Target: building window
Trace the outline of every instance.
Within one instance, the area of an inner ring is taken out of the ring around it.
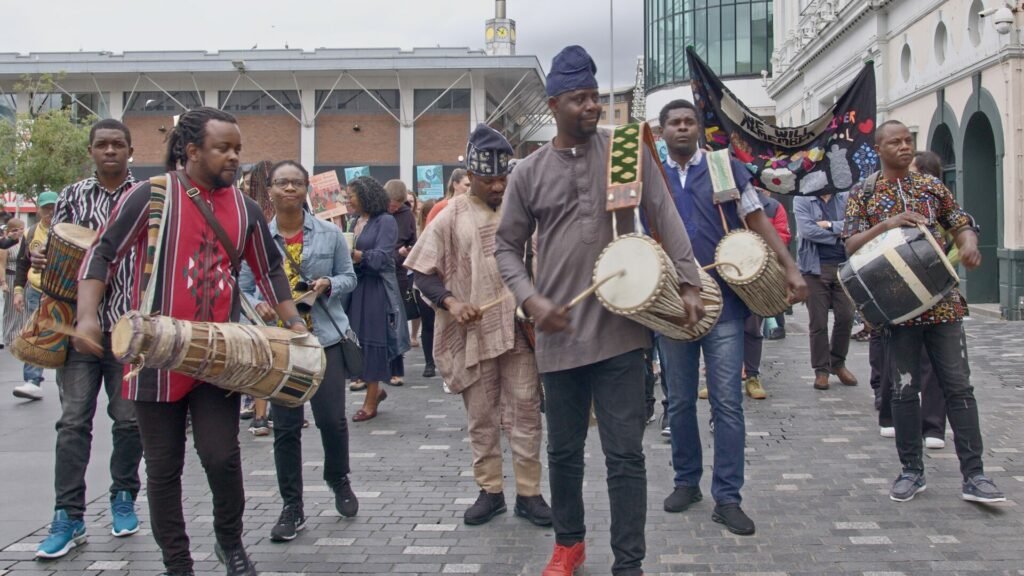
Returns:
[[[0,120],[6,120],[12,123],[16,120],[17,110],[15,96],[12,94],[3,93],[5,94],[0,94]]]
[[[974,0],[970,7],[968,17],[968,27],[969,37],[972,45],[976,47],[981,43],[983,20],[978,14],[985,9],[984,5],[981,0]]]
[[[389,110],[395,112],[399,110],[400,99],[398,90],[371,90],[372,95],[365,90],[336,90],[332,92],[319,89],[316,93],[316,109],[320,110],[323,105],[322,111],[328,113],[375,113],[382,112],[382,104]]]
[[[946,56],[946,50],[948,42],[948,34],[947,29],[944,23],[940,22],[936,28],[934,40],[934,51],[936,62],[941,65],[945,62]]]
[[[268,93],[261,91],[237,91],[233,92],[223,91],[219,92],[219,105],[222,110],[235,114],[269,114],[282,113],[286,110],[296,112],[302,111],[298,92],[294,90],[273,90]]]
[[[903,81],[906,82],[910,80],[912,69],[912,53],[909,44],[904,44],[904,45],[901,51],[900,64],[900,71]]]
[[[446,92],[442,89],[424,89],[414,91],[414,114],[418,115],[425,110],[436,100],[438,101],[430,108],[430,112],[458,112],[470,110],[471,93],[469,89],[453,89]]]
[[[34,116],[53,110],[69,110],[73,119],[85,119],[92,115],[100,117],[107,117],[109,112],[97,93],[82,93],[70,95],[63,93],[37,93],[32,95],[30,114]]]
[[[180,114],[203,105],[197,93],[192,91],[173,91],[168,94],[163,92],[157,91],[153,92],[145,92],[125,93],[124,97],[128,101],[125,107],[125,115],[156,115],[163,116]]]
[[[774,49],[773,24],[773,2],[769,0],[645,0],[645,44],[646,74],[645,83],[648,90],[686,82],[690,79],[685,50],[688,45],[692,45],[714,72],[723,77],[758,77],[763,69],[771,73],[771,55]]]

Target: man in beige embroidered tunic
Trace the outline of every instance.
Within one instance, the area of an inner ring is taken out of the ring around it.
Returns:
[[[533,353],[515,318],[515,300],[503,283],[495,258],[495,235],[500,219],[500,208],[513,149],[499,132],[481,124],[471,135],[466,155],[471,184],[470,193],[455,198],[426,229],[404,264],[416,273],[415,284],[438,311],[435,329],[435,363],[452,391],[462,395],[467,411],[475,478],[481,490],[478,499],[464,514],[466,524],[479,525],[506,511],[503,489],[501,430],[507,434],[512,454],[517,494],[514,513],[541,527],[551,525],[551,511],[540,492],[542,430],[540,412],[540,382]]]

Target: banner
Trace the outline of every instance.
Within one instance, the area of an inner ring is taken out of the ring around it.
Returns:
[[[350,183],[357,178],[364,176],[370,177],[370,168],[367,166],[362,166],[358,167],[352,167],[344,169],[346,183]]]
[[[335,170],[331,171],[315,175],[310,178],[310,191],[308,197],[308,202],[313,214],[320,218],[327,220],[348,213],[344,200],[343,190]]]
[[[443,197],[444,193],[443,165],[426,165],[424,166],[417,166],[417,171],[416,186],[418,197],[421,202],[431,199],[439,199]]]
[[[868,62],[846,91],[818,118],[803,126],[787,128],[771,125],[755,114],[729,91],[690,46],[687,50],[694,101],[702,116],[707,144],[714,149],[729,148],[732,155],[745,164],[755,177],[755,185],[775,193],[799,195],[822,195],[849,190],[853,185],[879,169],[879,160],[874,148],[876,105],[875,78],[872,62]]]

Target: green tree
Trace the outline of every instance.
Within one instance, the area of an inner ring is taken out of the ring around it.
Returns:
[[[51,110],[32,117],[25,115],[19,116],[15,126],[0,120],[0,169],[0,189],[20,193],[31,199],[47,189],[56,191],[86,175],[91,165],[91,160],[87,152],[89,131],[93,118],[74,120],[69,110]]]

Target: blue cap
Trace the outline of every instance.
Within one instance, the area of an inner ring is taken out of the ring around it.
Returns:
[[[583,89],[598,89],[598,83],[595,75],[597,71],[596,63],[583,47],[572,45],[565,48],[553,58],[551,69],[547,76],[546,89],[548,97],[554,97],[566,92]]]
[[[514,153],[512,146],[502,134],[485,124],[480,123],[470,136],[467,147],[466,160],[466,168],[469,172],[483,176],[501,176],[509,173],[509,165]]]
[[[47,206],[56,204],[58,197],[58,193],[51,191],[46,191],[39,194],[36,200],[36,206],[39,208]]]

